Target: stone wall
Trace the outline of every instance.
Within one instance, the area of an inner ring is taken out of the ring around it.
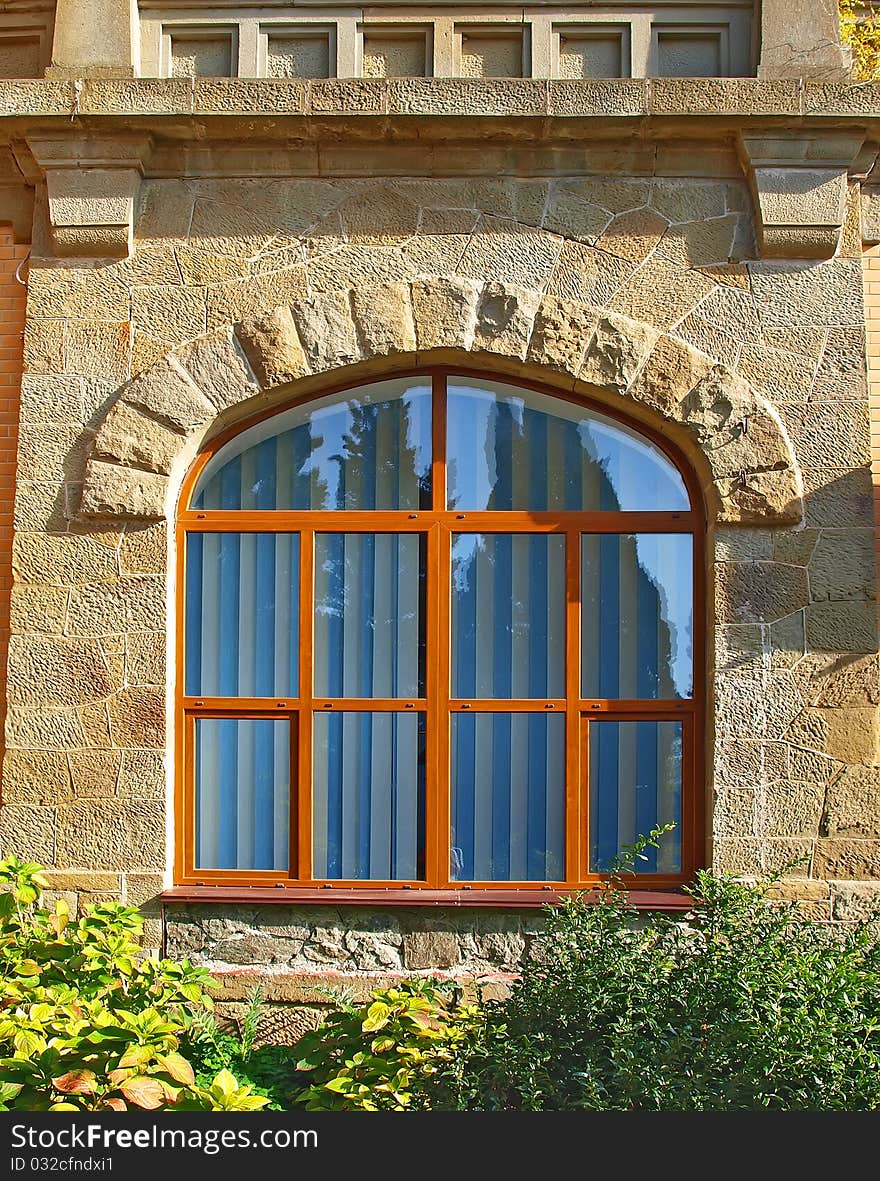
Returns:
[[[816,917],[843,919],[859,914],[880,880],[876,595],[858,202],[851,198],[841,250],[827,262],[757,261],[751,200],[735,156],[719,149],[707,178],[658,174],[659,149],[641,170],[609,178],[564,171],[545,177],[321,177],[147,180],[141,188],[132,258],[112,262],[60,261],[44,253],[32,262],[22,387],[2,847],[52,866],[53,888],[87,899],[111,896],[146,904],[152,943],[161,937],[157,896],[170,879],[170,675],[165,660],[170,622],[168,533],[182,476],[203,440],[232,421],[333,381],[441,356],[599,396],[666,431],[694,458],[711,519],[713,653],[708,797],[713,813],[706,859],[719,868],[754,875],[790,866],[791,890]],[[513,972],[536,928],[533,915],[451,912],[168,906],[166,946],[229,971],[232,991],[261,968],[274,980],[328,973],[361,978],[431,967],[492,978]],[[314,994],[277,997],[317,1004]]]

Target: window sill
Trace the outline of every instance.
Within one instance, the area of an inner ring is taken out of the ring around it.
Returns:
[[[165,904],[212,903],[275,905],[360,905],[402,907],[488,908],[536,908],[557,903],[574,892],[536,889],[453,890],[341,888],[208,886],[178,885],[165,890],[160,897]],[[686,911],[693,906],[693,897],[681,890],[631,890],[630,903],[639,910],[668,911]]]

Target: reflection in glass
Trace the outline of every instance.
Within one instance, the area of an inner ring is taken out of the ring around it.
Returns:
[[[424,534],[315,534],[315,595],[314,686],[318,696],[381,697],[420,697],[424,695],[425,636],[424,629],[424,601],[426,570],[426,542]]]
[[[256,870],[289,870],[290,723],[285,719],[197,718],[195,722],[196,867],[202,869]]]
[[[689,500],[681,475],[659,448],[642,436],[611,419],[564,400],[497,383],[449,377],[447,402],[448,506],[459,510],[599,511],[635,511],[688,510]]]
[[[335,712],[314,715],[314,755],[313,848],[315,878],[358,880],[424,880],[425,771],[424,715],[396,713]]]
[[[290,696],[297,694],[298,671],[299,581],[299,535],[279,533],[190,533],[187,538],[186,571],[186,694],[235,697]]]
[[[689,534],[596,535],[582,535],[582,693],[584,697],[633,699],[688,698],[693,695],[693,541]]]
[[[396,379],[299,405],[265,420],[230,440],[209,462],[199,480],[192,503],[193,509],[254,510],[400,510],[430,508],[431,434],[431,385],[411,379]]]
[[[662,837],[659,850],[645,849],[646,861],[637,862],[636,872],[681,872],[682,723],[674,721],[600,721],[590,723],[589,738],[590,836],[590,868],[592,872],[605,872],[623,847],[658,826],[671,822],[677,827]]]
[[[555,535],[457,534],[452,543],[452,693],[453,697],[501,698],[560,697],[564,695],[565,621],[565,538]]]
[[[560,880],[564,878],[565,760],[565,717],[540,713],[453,713],[452,721],[452,881],[505,881]]]

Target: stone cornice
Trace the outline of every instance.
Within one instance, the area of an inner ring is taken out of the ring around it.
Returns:
[[[740,123],[744,120],[794,118],[807,125],[828,120],[880,121],[880,83],[827,83],[796,79],[626,79],[583,81],[524,79],[335,79],[311,81],[256,79],[84,79],[0,80],[0,122],[62,118],[83,125],[95,120],[149,120],[156,129],[186,117],[213,122],[245,119],[270,122],[303,120],[311,123],[352,119],[365,124],[384,118],[410,117],[465,120],[550,120],[561,125],[575,121],[634,121],[646,118]]]

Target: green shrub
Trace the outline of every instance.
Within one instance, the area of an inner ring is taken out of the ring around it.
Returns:
[[[594,902],[577,897],[548,912],[546,927],[508,1002],[500,1008],[508,1028],[502,1051],[471,1062],[466,1069],[478,1074],[483,1107],[537,1110],[566,1109],[619,1110],[863,1110],[880,1108],[880,954],[875,922],[833,927],[800,919],[792,906],[767,902],[767,889],[701,871],[693,888],[694,908],[686,917],[637,913],[624,890],[613,884]]]
[[[311,1110],[405,1110],[458,1109],[465,1105],[471,1082],[466,1071],[485,1035],[485,1021],[478,1007],[462,1004],[460,990],[435,980],[418,979],[403,982],[395,988],[374,991],[367,1006],[344,1005],[316,1030],[306,1034],[297,1045],[299,1070],[310,1073],[310,1083],[295,1101]]]
[[[152,1110],[163,1108],[252,1110],[267,1103],[225,1072],[206,1086],[197,1086],[191,1065],[179,1052],[179,1039],[191,1014],[212,1007],[205,987],[212,982],[209,974],[185,961],[154,960],[141,954],[137,941],[143,922],[137,911],[113,902],[94,905],[75,923],[62,899],[50,910],[40,907],[40,891],[46,884],[38,865],[12,859],[0,863],[0,922],[0,1107],[4,1110],[125,1110],[130,1106]]]

